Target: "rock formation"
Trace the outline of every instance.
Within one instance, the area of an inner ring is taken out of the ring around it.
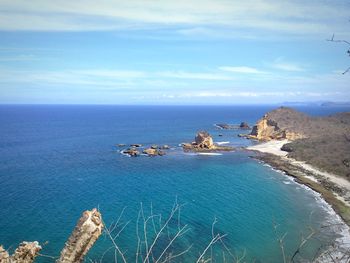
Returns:
[[[216,127],[220,129],[226,130],[237,129],[238,127],[237,125],[233,125],[224,123],[218,123],[220,124],[215,124]]]
[[[205,131],[201,131],[200,133],[199,131],[195,137],[195,141],[191,143],[183,143],[182,146],[184,151],[209,152],[212,151],[232,151],[233,149],[232,147],[226,146],[220,146],[216,144],[214,144],[213,140],[209,133]]]
[[[136,157],[140,155],[140,152],[133,147],[132,148],[128,148],[128,149],[122,151],[123,154],[126,154],[132,157]]]
[[[289,108],[281,107],[264,115],[257,123],[253,128],[251,133],[246,137],[263,141],[276,140],[283,139],[294,140],[306,137],[306,133],[305,135],[302,130],[298,128],[310,119],[307,116],[301,113]]]
[[[249,127],[248,123],[244,122],[240,122],[242,123],[238,126],[242,129],[250,129],[250,125]]]
[[[198,132],[195,138],[195,142],[197,147],[202,148],[210,149],[213,148],[214,145],[212,137],[210,136],[208,132],[204,131],[200,131],[202,132]]]
[[[102,220],[100,212],[95,208],[90,211],[85,211],[82,215],[77,224],[74,230],[65,245],[65,246],[61,252],[60,258],[55,263],[77,263],[83,261],[84,257],[95,242],[101,234],[104,226]]]
[[[145,149],[144,148],[143,153],[148,155],[149,156],[158,156],[156,155],[162,156],[166,154],[165,151],[161,150],[158,150],[158,146],[157,148],[151,148],[153,147]]]
[[[142,147],[142,144],[132,144],[129,146],[134,147]]]
[[[162,145],[162,146],[155,144],[153,144],[147,147],[144,147],[140,144],[132,144],[132,147],[126,149],[121,151],[122,154],[126,154],[132,157],[136,157],[141,155],[140,154],[141,152],[149,156],[162,156],[166,155],[166,154],[165,150],[169,150],[171,148],[167,145]]]

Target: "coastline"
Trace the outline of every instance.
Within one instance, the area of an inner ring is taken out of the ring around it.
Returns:
[[[288,153],[281,150],[280,149],[282,145],[288,142],[288,140],[274,140],[268,142],[262,143],[252,146],[247,147],[246,149],[258,153],[253,158],[260,160],[294,178],[296,182],[306,186],[320,194],[323,199],[327,202],[350,228],[350,182],[345,179],[330,173],[324,172],[308,164],[287,157]]]
[[[334,258],[340,263],[347,263],[349,258],[350,242],[350,204],[349,199],[350,187],[349,189],[350,182],[340,177],[320,170],[308,164],[287,157],[287,153],[281,150],[282,145],[288,142],[288,140],[272,141],[262,143],[252,146],[246,148],[246,150],[253,151],[257,154],[251,157],[264,163],[274,169],[291,178],[296,183],[301,185],[314,192],[321,202],[325,203],[325,209],[329,210],[334,217],[333,223],[328,226],[333,227],[338,226],[337,231],[341,237],[336,239],[333,243],[323,249],[314,262],[327,263],[335,262]]]

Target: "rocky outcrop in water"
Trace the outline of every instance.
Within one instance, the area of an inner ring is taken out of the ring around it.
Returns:
[[[147,155],[152,157],[156,156],[160,155],[158,156],[162,156],[166,154],[165,151],[159,149],[158,147],[154,148],[151,147],[151,148],[144,149],[143,152],[144,154],[148,154]]]
[[[245,129],[250,129],[250,127],[247,122],[242,122],[238,125],[229,124],[223,123],[215,124],[216,127],[220,129],[226,130],[230,130]]]
[[[166,150],[168,150],[171,148],[167,145],[158,145],[154,144],[147,147],[142,147],[142,145],[141,144],[133,144],[132,143],[133,147],[131,147],[121,151],[122,154],[125,154],[131,157],[137,157],[143,155],[141,154],[153,157],[156,156],[162,156],[166,155]],[[135,147],[136,145],[138,146],[136,147]]]
[[[237,129],[237,127],[238,126],[229,124],[223,123],[218,123],[220,124],[215,124],[216,127],[220,129],[226,130]]]
[[[232,151],[233,149],[232,147],[226,146],[221,146],[214,143],[212,138],[209,133],[205,131],[201,131],[200,133],[199,131],[195,137],[195,141],[191,143],[183,143],[182,146],[184,151],[207,152],[214,151]]]
[[[140,153],[137,149],[136,151],[136,148],[132,147],[133,148],[129,148],[127,149],[122,151],[123,154],[126,154],[132,157],[136,157],[140,155]]]
[[[142,147],[142,144],[130,144],[131,147],[138,147],[136,148],[141,147]]]
[[[213,148],[214,145],[213,140],[209,133],[205,131],[201,131],[200,133],[199,131],[195,137],[195,145],[200,148],[204,148],[208,149]]]
[[[241,122],[240,126],[239,124],[240,129],[250,129],[250,127],[248,123],[246,122]]]

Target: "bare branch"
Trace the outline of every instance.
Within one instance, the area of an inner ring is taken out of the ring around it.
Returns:
[[[301,248],[315,235],[316,231],[314,231],[314,229],[310,227],[311,232],[310,233],[306,238],[302,237],[301,242],[298,247],[296,251],[294,253],[291,259],[292,262],[294,262],[294,259],[297,254],[300,253]]]
[[[201,262],[202,259],[209,248],[214,244],[221,239],[226,236],[226,234],[224,235],[217,234],[210,242],[199,257],[196,262],[197,263]]]
[[[159,261],[163,256],[169,248],[177,238],[181,236],[187,232],[188,232],[189,229],[188,228],[187,229],[188,225],[186,225],[180,229],[168,244],[162,252],[158,259],[154,262],[156,263],[159,262]]]
[[[152,251],[152,250],[160,236],[163,231],[168,225],[170,221],[173,217],[176,212],[179,208],[180,206],[178,204],[174,204],[174,206],[172,210],[170,215],[164,224],[158,232],[151,245],[147,251],[147,253],[145,259],[144,258],[143,263],[147,262],[145,261],[149,262],[149,257]]]

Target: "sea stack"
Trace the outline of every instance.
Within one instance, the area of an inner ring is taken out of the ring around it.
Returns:
[[[199,132],[198,132],[195,138],[195,142],[197,147],[201,148],[205,148],[209,149],[213,148],[214,144],[213,140],[209,133],[205,131],[201,131]]]
[[[195,137],[195,141],[191,143],[183,143],[182,146],[184,151],[206,152],[217,151],[232,151],[233,149],[232,147],[226,146],[220,146],[214,143],[212,137],[208,132],[204,131],[201,131],[197,133]]]

